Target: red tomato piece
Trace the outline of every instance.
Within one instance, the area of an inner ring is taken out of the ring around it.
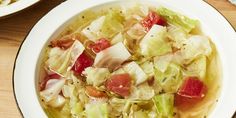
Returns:
[[[185,81],[181,87],[178,92],[179,95],[185,96],[191,98],[201,98],[205,96],[206,91],[205,89],[206,87],[202,81],[197,78],[199,77],[188,77]]]
[[[204,86],[204,83],[196,77],[188,77],[184,82],[175,96],[175,105],[180,108],[184,110],[185,109],[189,108],[193,106],[197,103],[201,101],[204,98],[207,91],[207,88],[205,84]]]
[[[98,98],[107,98],[108,97],[106,93],[102,91],[97,90],[95,87],[91,86],[86,86],[86,93],[90,96]]]
[[[40,82],[39,88],[40,86],[40,91],[44,90],[48,81],[48,80],[53,79],[60,79],[61,76],[55,73],[53,74],[48,75],[41,81],[43,82]]]
[[[108,80],[107,80],[105,85],[108,90],[113,92],[123,97],[131,95],[130,94],[131,82],[131,78],[129,74],[119,74],[115,75],[111,76],[112,77]]]
[[[146,31],[149,31],[154,24],[156,24],[164,26],[166,25],[166,21],[165,20],[160,17],[162,16],[159,16],[156,12],[150,11],[152,12],[149,12],[148,16],[141,21],[141,24],[144,25],[142,26],[146,28]]]
[[[72,68],[73,71],[77,74],[82,74],[82,73],[84,70],[86,68],[93,65],[94,60],[84,52],[78,57],[78,58]]]
[[[98,53],[103,50],[111,46],[110,42],[106,39],[104,38],[99,39],[96,43],[90,45],[89,47],[91,48],[93,52]]]
[[[53,74],[48,75],[49,78],[54,79],[59,79],[61,76],[55,73]]]

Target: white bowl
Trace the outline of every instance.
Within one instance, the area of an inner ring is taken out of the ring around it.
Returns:
[[[18,1],[13,3],[6,6],[0,7],[0,17],[2,17],[15,13],[31,6],[35,4],[41,0],[18,0]]]
[[[130,3],[132,4],[131,0],[130,1],[126,0],[117,1],[113,0],[70,0],[63,3],[55,8],[42,18],[34,27],[30,32],[22,44],[20,48],[15,62],[13,79],[13,84],[16,100],[18,104],[20,110],[25,118],[45,118],[47,117],[42,108],[38,99],[37,94],[36,86],[38,61],[42,50],[48,40],[57,35],[73,20],[73,18],[81,12],[89,8],[96,6],[114,4],[120,4],[122,5]],[[136,0],[135,2],[139,2],[147,4],[157,5],[161,5],[180,12],[190,17],[195,18],[200,20],[204,33],[211,37],[217,48],[222,62],[223,74],[222,86],[222,90],[220,96],[219,101],[213,111],[210,115],[211,118],[230,118],[236,110],[236,94],[234,93],[236,90],[236,62],[235,64],[236,56],[236,38],[235,31],[226,19],[218,12],[215,9],[205,2],[200,0],[194,0],[186,4],[186,0],[178,0],[178,2],[175,0]]]

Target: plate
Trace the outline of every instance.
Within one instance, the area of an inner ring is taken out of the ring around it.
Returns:
[[[22,44],[17,55],[14,67],[13,80],[13,85],[16,101],[22,114],[26,118],[47,118],[47,117],[42,108],[39,101],[36,88],[37,82],[37,73],[39,68],[38,64],[39,58],[43,48],[48,41],[59,34],[79,13],[87,9],[95,6],[99,7],[111,4],[118,4],[122,5],[126,4],[131,4],[139,2],[146,4],[161,5],[176,11],[184,14],[192,18],[198,19],[201,23],[203,31],[206,35],[210,36],[212,40],[215,44],[218,50],[222,64],[223,75],[222,80],[222,90],[218,102],[215,107],[213,111],[210,115],[210,118],[230,118],[233,114],[236,109],[236,94],[232,93],[236,91],[236,62],[235,64],[236,56],[236,37],[235,32],[233,28],[227,20],[215,9],[211,6],[205,2],[200,0],[194,0],[190,2],[186,6],[186,0],[178,0],[178,2],[175,0],[135,0],[137,1],[129,0],[122,0],[118,1],[114,0],[70,0],[61,4],[52,10],[46,15],[35,25],[26,38]]]
[[[0,7],[0,18],[14,13],[18,12],[31,6],[35,4],[41,0],[18,0],[18,1],[13,3],[6,6]]]
[[[236,5],[236,0],[230,0],[231,3],[235,5]]]

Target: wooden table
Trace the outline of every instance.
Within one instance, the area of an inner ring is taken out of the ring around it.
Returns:
[[[0,117],[3,118],[18,118],[22,117],[19,112],[16,105],[14,98],[12,84],[12,78],[13,66],[17,51],[21,43],[34,24],[45,14],[51,9],[65,0],[44,0],[42,1],[36,5],[19,13],[4,19],[0,19]],[[211,4],[216,8],[230,21],[232,25],[236,28],[236,7],[228,3],[227,0],[205,0]]]

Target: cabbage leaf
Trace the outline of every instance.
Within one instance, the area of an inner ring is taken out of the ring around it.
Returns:
[[[70,48],[65,51],[61,51],[56,48],[56,50],[53,48],[52,48],[50,53],[49,58],[46,63],[50,69],[52,71],[58,74],[65,76],[66,72],[71,69],[74,64],[79,56],[83,53],[84,49],[85,49],[82,43],[81,43],[77,40],[75,40],[73,44]],[[58,52],[51,52],[53,51],[60,51]],[[54,54],[56,55],[53,55]]]
[[[207,69],[207,60],[206,56],[202,56],[198,58],[196,58],[192,63],[191,61],[190,65],[188,65],[186,69],[185,74],[189,76],[196,76],[200,78],[202,80],[205,78]]]
[[[150,77],[154,76],[154,66],[153,62],[149,61],[147,61],[142,64],[140,66],[145,73]]]
[[[178,89],[182,82],[182,71],[180,67],[178,65],[171,63],[167,68],[165,72],[161,72],[160,70],[156,69],[155,70],[155,78],[164,91],[169,93],[173,93],[177,92]]]
[[[181,48],[182,47],[185,40],[187,40],[187,37],[188,35],[185,31],[178,27],[172,25],[168,27],[168,36],[173,42],[173,46],[177,48]]]
[[[48,88],[40,92],[40,96],[46,103],[54,99],[56,99],[62,89],[64,84],[65,84],[65,80],[63,79],[61,79],[53,83],[53,85],[52,85]]]
[[[173,118],[174,102],[174,96],[173,94],[169,94],[168,93],[164,94],[156,95],[153,99],[153,101],[155,105],[158,115],[162,117],[160,118]]]
[[[137,63],[133,61],[134,62],[127,63],[129,64],[124,65],[123,69],[128,73],[129,73],[134,80],[135,80],[135,84],[138,85],[142,83],[148,79],[148,76],[146,74],[142,69]]]
[[[201,36],[195,35],[197,36],[192,36],[183,43],[185,44],[181,49],[182,56],[186,61],[190,62],[199,56],[205,55],[206,56],[210,56],[210,55],[212,52],[212,50],[210,42],[207,37],[203,36]]]
[[[107,103],[97,102],[95,103],[86,104],[85,111],[86,109],[86,117],[89,118],[108,118],[108,107]]]
[[[194,20],[189,18],[185,16],[175,12],[163,7],[159,8],[157,11],[164,19],[165,17],[165,21],[166,19],[168,23],[179,27],[188,33],[192,31],[197,25],[198,24],[198,20]]]
[[[87,84],[95,86],[99,86],[106,81],[106,79],[110,76],[110,72],[109,72],[108,68],[101,68],[89,67],[85,69],[83,73],[86,77],[86,80]]]
[[[166,41],[167,35],[167,31],[166,27],[164,27],[157,25],[153,25],[149,32],[147,33],[141,41],[139,45],[140,47],[140,53],[146,57],[150,57],[159,56],[168,53],[172,51],[171,45]]]

